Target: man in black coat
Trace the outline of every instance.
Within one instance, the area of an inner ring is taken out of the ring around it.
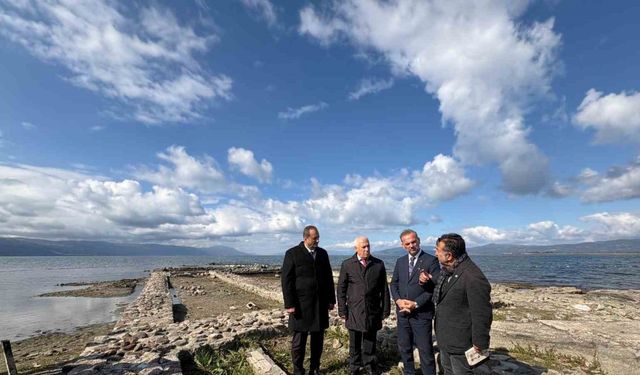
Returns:
[[[492,307],[490,301],[491,286],[483,273],[472,260],[468,257],[464,240],[460,235],[452,233],[441,236],[438,240],[436,248],[436,255],[442,266],[442,272],[433,298],[436,304],[435,325],[435,331],[440,351],[441,361],[445,375],[451,375],[474,374],[466,359],[464,352],[473,347],[477,352],[481,352],[489,348],[490,336],[490,329],[492,321]]]
[[[285,309],[289,315],[289,329],[293,332],[291,352],[295,375],[305,375],[303,364],[305,355],[307,336],[311,336],[310,348],[311,352],[310,361],[310,375],[319,374],[320,361],[324,338],[324,332],[329,325],[329,310],[333,310],[335,303],[335,293],[332,270],[326,250],[318,247],[319,239],[319,230],[314,226],[306,226],[303,232],[303,241],[298,245],[286,251],[281,272],[281,278]]]
[[[338,315],[345,320],[345,324],[349,332],[349,375],[355,375],[359,373],[360,367],[364,367],[367,374],[377,374],[376,341],[377,331],[382,328],[382,321],[390,315],[390,300],[385,266],[381,260],[370,255],[370,241],[365,237],[357,237],[355,241],[355,248],[356,254],[342,263],[337,289],[338,305]]]
[[[440,272],[440,267],[435,257],[421,250],[419,237],[415,231],[408,229],[400,234],[401,245],[407,251],[407,255],[400,257],[396,262],[390,287],[392,298],[396,302],[397,320],[397,336],[399,352],[404,366],[404,375],[416,375],[413,356],[413,346],[417,347],[420,357],[420,367],[423,375],[435,375],[435,363],[432,336],[432,320],[434,309],[432,298],[433,291]],[[426,281],[421,283],[419,279],[421,272],[427,277]]]

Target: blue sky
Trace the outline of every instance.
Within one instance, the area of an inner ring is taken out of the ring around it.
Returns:
[[[349,248],[356,235],[369,235],[375,250],[398,245],[397,234],[407,226],[416,229],[428,245],[442,232],[461,232],[470,244],[501,243],[550,244],[637,237],[640,232],[640,92],[639,4],[635,1],[597,2],[553,1],[397,1],[274,2],[267,0],[152,2],[82,1],[0,1],[0,235],[55,239],[95,239],[129,242],[158,242],[198,246],[221,244],[259,253],[276,253],[299,241],[304,224],[319,225],[322,245],[329,249]]]

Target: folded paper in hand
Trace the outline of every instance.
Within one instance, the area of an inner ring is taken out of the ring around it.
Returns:
[[[483,362],[487,359],[488,359],[490,354],[488,349],[483,351],[479,352],[473,347],[472,347],[466,351],[465,354],[467,361],[470,366],[474,366],[479,364]]]

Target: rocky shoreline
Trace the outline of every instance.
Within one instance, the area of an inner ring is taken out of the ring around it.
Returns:
[[[260,265],[215,265],[207,267],[187,267],[157,270],[151,274],[138,298],[128,306],[110,332],[91,339],[77,360],[60,367],[61,372],[71,374],[113,374],[138,373],[145,374],[182,373],[185,362],[192,361],[195,351],[206,346],[219,350],[247,340],[286,335],[286,317],[282,310],[277,268]],[[595,290],[586,292],[570,287],[540,287],[504,284],[493,284],[494,322],[492,332],[492,359],[475,371],[480,374],[631,374],[640,366],[640,290]],[[395,350],[395,318],[392,314],[379,336],[381,350]],[[251,351],[251,362],[273,367],[267,355]],[[200,304],[215,299],[219,309],[214,316],[207,316],[207,311],[214,309]],[[224,283],[229,288],[228,293],[214,296],[210,293],[222,285],[206,283]],[[177,315],[181,305],[191,311],[193,318],[187,313],[182,322]],[[343,322],[332,312],[332,323],[339,331]],[[256,374],[269,373],[264,369],[253,370]],[[259,304],[243,298],[261,299]],[[228,298],[238,297],[232,305]],[[199,308],[204,311],[200,314],[193,314]],[[197,292],[209,288],[207,293]]]

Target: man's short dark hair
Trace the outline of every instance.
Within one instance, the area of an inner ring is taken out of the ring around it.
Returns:
[[[417,232],[411,229],[406,229],[401,232],[400,236],[401,242],[403,237],[410,234],[414,234],[418,239],[419,237],[417,233]]]
[[[444,249],[445,251],[451,253],[454,258],[458,258],[466,253],[466,245],[464,240],[459,234],[453,233],[449,233],[443,235],[439,237],[436,243],[444,242],[445,246]]]
[[[317,234],[319,232],[316,226],[312,225],[307,225],[303,230],[303,238],[307,238],[308,237],[311,230],[315,230]]]

